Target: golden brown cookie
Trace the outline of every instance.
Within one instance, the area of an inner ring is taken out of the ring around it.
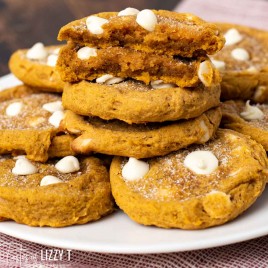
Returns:
[[[58,127],[61,117],[63,117],[63,109],[61,106],[61,96],[56,94],[48,93],[40,93],[38,90],[22,85],[2,91],[0,93],[0,153],[6,153],[11,152],[14,154],[26,154],[28,158],[37,161],[46,161],[50,157],[58,157],[66,155],[75,154],[70,147],[73,137],[62,134]]]
[[[70,23],[61,28],[58,36],[58,40],[68,40],[78,44],[104,48],[113,46],[120,47],[126,47],[147,52],[151,52],[168,55],[179,55],[184,57],[201,56],[199,55],[213,54],[221,49],[224,43],[224,38],[218,29],[214,24],[206,22],[191,14],[183,13],[179,13],[163,10],[144,10],[136,15],[118,16],[118,12],[106,12],[93,15]]]
[[[135,124],[129,125],[127,123],[117,120],[109,121],[105,121],[95,117],[84,118],[70,111],[66,111],[65,116],[60,125],[70,133],[74,135],[80,135],[72,143],[72,149],[76,152],[86,154],[93,152],[97,152],[110,155],[115,155],[139,158],[145,158],[164,155],[195,143],[201,144],[207,142],[214,134],[219,125],[221,118],[221,112],[220,108],[215,108],[208,111],[196,118],[188,120],[183,120],[174,122],[156,123],[152,123],[140,125]]]
[[[0,174],[0,197],[2,201],[0,205],[0,213],[1,217],[32,226],[43,226],[60,227],[77,224],[83,224],[88,222],[97,220],[101,217],[113,211],[113,199],[111,193],[108,171],[99,159],[91,157],[79,159],[79,167],[74,172],[63,173],[64,170],[57,168],[56,159],[45,164],[37,162],[30,162],[22,158],[16,160],[9,157],[1,157]],[[20,164],[24,164],[24,168],[19,168]],[[20,175],[22,172],[26,175]],[[49,176],[44,179],[45,176]]]
[[[226,39],[226,43],[223,49],[219,52],[211,57],[215,64],[219,69],[223,77],[221,85],[222,87],[222,92],[221,96],[222,100],[240,99],[246,100],[250,99],[256,102],[263,103],[268,101],[268,32],[251,28],[249,27],[231,24],[217,23],[217,26],[224,32]]]
[[[145,161],[115,157],[112,163],[110,172],[112,192],[118,206],[133,220],[144,225],[154,225],[166,228],[201,229],[222,224],[235,218],[253,204],[264,189],[267,179],[267,170],[268,164],[266,154],[261,145],[242,134],[229,130],[219,130],[216,134],[216,138],[203,145],[192,146],[163,157],[152,158]]]
[[[93,81],[95,78],[97,83],[114,83],[127,78],[132,78],[143,82],[147,84],[154,83],[160,79],[165,83],[172,84],[182,87],[195,87],[205,79],[199,78],[200,68],[202,68],[201,62],[209,59],[207,57],[188,59],[183,59],[176,57],[143,52],[127,48],[117,47],[110,47],[102,49],[91,48],[74,44],[71,42],[62,48],[60,52],[57,64],[57,70],[60,74],[63,81],[68,82],[77,82],[83,80]],[[217,70],[213,69],[213,65],[207,61],[208,67],[207,75],[208,77],[207,81],[204,81],[207,86],[211,85],[212,81],[216,82],[220,82],[220,78]],[[112,76],[118,77],[111,81]]]
[[[38,43],[30,49],[21,49],[12,54],[9,63],[9,67],[12,73],[19,79],[27,85],[35,87],[41,91],[56,92],[62,92],[64,84],[61,80],[57,71],[56,73],[55,67],[58,53],[61,46],[55,46],[43,47],[41,43]],[[30,54],[29,51],[34,51]]]
[[[268,150],[268,105],[263,104],[261,105],[250,105],[249,102],[246,103],[242,101],[227,101],[222,104],[223,112],[222,126],[226,128],[234,130],[243,134],[248,135],[253,139],[260,143],[264,147],[267,152]]]
[[[199,116],[207,110],[211,108],[219,105],[220,88],[218,84],[214,84],[210,87],[206,87],[202,85],[193,89],[176,87],[174,88],[163,88],[155,89],[140,82],[129,80],[120,83],[111,85],[106,85],[84,81],[74,84],[66,84],[63,94],[63,106],[67,109],[81,115],[92,116],[97,116],[105,120],[118,119],[130,123],[161,122],[193,118]]]

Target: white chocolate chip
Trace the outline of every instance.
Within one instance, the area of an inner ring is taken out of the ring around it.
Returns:
[[[59,172],[64,173],[71,173],[79,170],[80,168],[79,162],[77,158],[73,156],[66,156],[56,163],[55,167]]]
[[[249,60],[250,56],[248,52],[245,49],[241,48],[237,48],[231,51],[231,56],[235,59],[240,61],[244,61]]]
[[[150,84],[152,88],[157,89],[169,88],[173,88],[177,86],[176,85],[171,83],[164,83],[163,80],[154,80],[156,81],[151,81],[151,83]]]
[[[43,117],[32,117],[34,118],[30,118],[28,121],[28,123],[31,127],[35,127],[45,122],[47,120]]]
[[[118,77],[114,77],[109,79],[108,79],[105,84],[109,85],[116,84],[117,84],[123,81],[125,79]]]
[[[29,175],[34,174],[38,172],[38,169],[26,158],[22,158],[22,157],[17,159],[14,168],[12,169],[12,173],[16,175]]]
[[[237,169],[239,170],[231,171],[233,172],[229,173],[228,177],[232,177],[237,175],[241,170],[241,168]]]
[[[95,16],[89,16],[86,20],[86,24],[89,31],[93,34],[102,34],[104,31],[102,27],[104,24],[108,23],[108,20]]]
[[[225,44],[226,46],[233,45],[241,41],[243,39],[242,35],[235,29],[234,28],[230,29],[226,32],[224,36],[226,40]]]
[[[124,166],[122,170],[122,175],[124,179],[128,181],[132,181],[137,180],[142,178],[148,173],[149,169],[149,164],[143,161],[135,159],[136,158],[130,157],[128,161]]]
[[[16,155],[18,156],[16,156],[12,158],[16,160],[19,159],[26,159],[26,155]]]
[[[47,65],[53,67],[55,67],[58,59],[58,55],[54,54],[52,54],[48,56],[47,61]]]
[[[250,102],[249,99],[246,103],[246,105],[244,111],[239,114],[246,120],[260,120],[264,118],[264,113],[256,106],[252,106],[251,107]]]
[[[194,151],[187,155],[184,161],[184,165],[192,171],[197,174],[207,175],[210,174],[215,171],[218,167],[218,160],[214,154],[212,152],[208,151]]]
[[[198,69],[198,77],[202,83],[206,86],[210,86],[212,82],[213,74],[213,69],[211,64],[210,61],[206,60],[206,61],[201,62]]]
[[[206,195],[213,195],[217,194],[216,195],[228,196],[230,196],[225,193],[221,191],[216,190],[212,190]]]
[[[6,109],[6,115],[8,116],[12,116],[10,117],[16,116],[21,112],[23,105],[23,103],[21,102],[16,102],[12,103],[9,105],[8,106]]]
[[[60,124],[60,123],[64,116],[64,112],[62,111],[55,111],[49,118],[49,123],[55,127],[58,128]]]
[[[141,11],[137,14],[136,22],[142,27],[148,31],[152,32],[152,30],[153,32],[157,23],[157,18],[153,11],[152,11],[148,9],[145,9]]]
[[[92,142],[92,139],[90,138],[86,138],[88,139],[82,139],[80,146],[81,146],[82,150],[87,148]]]
[[[43,44],[39,42],[40,43],[37,43],[31,48],[27,51],[26,56],[28,59],[35,60],[43,60],[47,57],[48,53],[46,49]]]
[[[246,72],[253,73],[257,73],[258,71],[258,69],[256,67],[252,66],[251,66],[245,70]]]
[[[96,57],[97,55],[97,49],[92,47],[86,47],[88,46],[80,48],[77,52],[77,57],[81,60],[87,60],[91,57]]]
[[[58,111],[62,111],[64,110],[62,104],[62,102],[60,101],[57,101],[53,102],[47,103],[42,106],[43,109],[47,111],[52,113]]]
[[[48,176],[44,176],[41,181],[40,184],[40,186],[45,186],[53,184],[61,183],[64,182],[60,179],[56,177],[51,175],[46,175]]]
[[[55,49],[52,51],[52,54],[58,55],[60,51],[61,48],[59,47]]]
[[[262,98],[263,94],[264,96],[268,90],[266,86],[258,86],[256,89],[255,94],[254,92],[253,100],[256,102],[258,102],[259,99]]]
[[[220,71],[224,71],[225,69],[225,65],[226,65],[224,61],[222,61],[211,59],[212,64],[216,67],[215,68],[219,70]]]
[[[127,7],[129,8],[127,8],[123,10],[118,13],[118,16],[123,16],[136,15],[140,12],[139,11],[138,9]]]
[[[97,84],[98,83],[110,85],[119,83],[123,81],[125,79],[118,77],[113,77],[115,76],[108,74],[106,74],[96,79]]]
[[[96,82],[99,83],[104,83],[110,79],[113,78],[113,75],[106,74],[96,79]]]
[[[210,137],[209,129],[208,128],[204,121],[203,120],[200,122],[200,126],[203,131],[204,131],[204,135],[203,136],[200,140],[201,143],[204,143],[208,141]]]

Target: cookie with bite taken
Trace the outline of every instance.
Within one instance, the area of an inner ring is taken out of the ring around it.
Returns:
[[[72,83],[84,80],[91,81],[105,81],[106,77],[112,78],[119,82],[129,78],[144,82],[146,84],[155,84],[160,81],[171,86],[188,87],[196,87],[203,83],[207,86],[211,86],[212,83],[219,83],[221,79],[218,72],[210,62],[209,58],[205,55],[198,58],[181,58],[177,56],[159,55],[159,54],[140,51],[128,48],[120,47],[97,48],[86,46],[78,45],[72,42],[70,42],[61,49],[57,64],[57,69],[63,81]]]
[[[141,11],[129,8],[119,12],[105,12],[91,15],[82,19],[71,22],[61,28],[58,37],[59,41],[67,40],[83,46],[96,47],[100,48],[117,47],[131,48],[135,50],[167,55],[177,55],[188,58],[202,56],[209,54],[214,54],[222,48],[224,44],[224,40],[223,36],[215,24],[209,23],[192,14],[184,13],[180,13],[164,10],[152,10],[146,9]]]

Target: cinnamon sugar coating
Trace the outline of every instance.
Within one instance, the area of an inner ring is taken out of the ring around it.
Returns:
[[[66,155],[73,155],[74,153],[71,149],[70,144],[73,139],[70,135],[63,135],[59,129],[50,124],[48,120],[51,115],[51,113],[43,109],[42,105],[47,103],[61,100],[61,96],[56,94],[48,93],[40,93],[39,90],[23,85],[1,91],[0,95],[0,153],[26,154],[29,159],[44,162],[50,157],[54,157]],[[11,104],[17,102],[22,103],[22,108],[19,114],[11,117],[6,114],[6,108]]]
[[[88,222],[97,220],[103,216],[111,213],[114,208],[114,202],[112,198],[108,172],[103,163],[100,159],[89,157],[79,159],[80,165],[80,170],[74,173],[62,174],[55,167],[56,161],[50,161],[45,164],[37,162],[32,162],[37,168],[38,172],[31,175],[22,176],[14,175],[11,171],[14,166],[16,161],[9,157],[0,157],[0,197],[2,201],[0,205],[0,216],[24,224],[32,226],[43,226],[60,227],[78,224],[83,224]],[[41,179],[47,175],[51,175],[63,180],[59,183],[46,186],[40,186]]]

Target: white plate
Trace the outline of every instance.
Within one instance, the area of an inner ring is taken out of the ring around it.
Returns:
[[[46,245],[64,248],[107,253],[159,253],[181,251],[201,249],[230,244],[262,236],[268,234],[268,188],[266,190],[256,203],[245,213],[240,217],[233,221],[222,226],[197,231],[171,230],[167,230],[154,227],[147,227],[139,225],[129,219],[126,215],[119,211],[99,221],[79,226],[73,226],[64,228],[30,227],[12,222],[0,222],[0,232],[22,239]],[[0,78],[0,88],[14,85],[18,82],[11,75]]]

